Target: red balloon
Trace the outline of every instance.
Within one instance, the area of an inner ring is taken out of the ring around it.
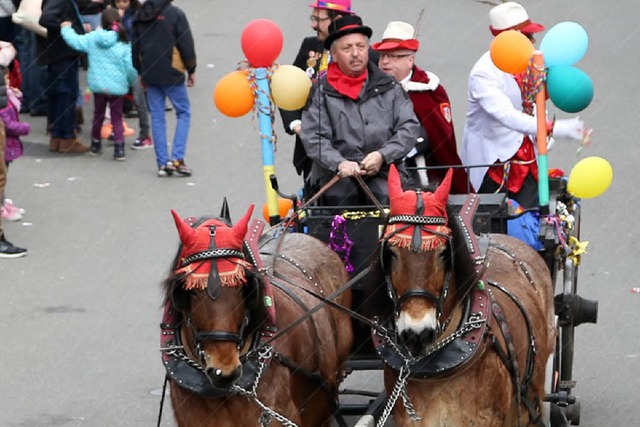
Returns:
[[[243,31],[241,38],[241,45],[245,56],[253,68],[262,68],[271,66],[281,52],[283,45],[283,35],[281,30],[276,23],[267,19],[257,19],[250,22]]]

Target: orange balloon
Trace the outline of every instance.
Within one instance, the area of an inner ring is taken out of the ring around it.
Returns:
[[[492,42],[490,48],[490,56],[495,65],[502,71],[512,74],[518,74],[526,71],[533,53],[535,49],[531,41],[523,34],[515,30],[508,30],[497,35]]]
[[[247,71],[239,70],[228,74],[218,81],[214,90],[214,101],[216,106],[221,113],[231,117],[239,117],[245,115],[253,108],[254,102],[254,96],[250,84]]]
[[[281,218],[285,218],[289,212],[293,207],[293,203],[292,200],[278,197],[278,213]],[[269,217],[268,207],[266,203],[263,206],[263,216],[266,221],[269,222]]]

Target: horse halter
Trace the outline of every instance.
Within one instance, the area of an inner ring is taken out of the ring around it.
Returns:
[[[419,252],[421,249],[422,233],[427,233],[447,239],[447,245],[450,251],[452,250],[451,240],[451,236],[447,234],[427,228],[427,226],[443,226],[447,224],[447,217],[441,216],[428,216],[424,215],[425,206],[420,190],[416,190],[417,203],[416,207],[416,211],[414,215],[396,215],[389,217],[388,224],[404,224],[404,226],[385,236],[381,242],[382,247],[380,253],[382,269],[385,273],[385,277],[387,288],[387,292],[394,305],[395,317],[399,316],[402,306],[408,299],[415,297],[423,297],[433,302],[436,307],[436,317],[438,321],[437,333],[441,332],[441,323],[439,320],[441,316],[443,303],[447,296],[451,281],[451,270],[446,272],[443,289],[439,297],[423,289],[411,289],[400,296],[398,296],[393,286],[390,269],[385,265],[384,258],[384,252],[389,240],[396,234],[413,226],[414,228],[410,248],[411,252]]]
[[[216,224],[210,224],[209,229],[210,242],[208,250],[195,253],[184,258],[180,263],[180,268],[196,262],[210,262],[210,271],[207,280],[207,294],[209,298],[215,302],[222,292],[222,286],[216,260],[222,258],[245,258],[243,252],[235,249],[225,248],[217,248],[215,240],[216,232]],[[227,331],[200,331],[193,325],[190,312],[186,317],[187,326],[192,329],[196,352],[201,361],[204,362],[205,356],[201,345],[206,341],[214,341],[235,342],[238,349],[242,347],[244,340],[244,332],[249,322],[249,309],[245,303],[245,307],[242,324],[240,325],[238,333]]]

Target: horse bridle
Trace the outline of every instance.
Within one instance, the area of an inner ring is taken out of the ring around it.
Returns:
[[[421,196],[421,191],[416,189],[417,203],[415,215],[398,215],[390,216],[388,220],[388,224],[407,224],[381,239],[380,261],[385,275],[385,279],[387,287],[387,292],[394,305],[394,313],[397,318],[399,316],[402,306],[408,299],[415,297],[423,297],[433,302],[436,307],[437,328],[436,332],[440,334],[442,326],[440,320],[444,300],[446,299],[451,282],[451,268],[446,273],[443,289],[439,297],[423,289],[411,289],[400,296],[398,296],[393,286],[390,269],[385,264],[384,259],[384,255],[388,241],[394,235],[414,225],[414,230],[411,242],[411,251],[418,252],[421,246],[422,232],[425,232],[445,238],[450,251],[452,251],[451,236],[434,230],[428,229],[427,225],[447,225],[447,218],[442,216],[429,216],[423,215],[424,211],[424,202]],[[453,260],[453,253],[450,258]]]
[[[180,268],[184,267],[195,262],[210,262],[210,272],[207,281],[207,294],[211,300],[216,301],[222,291],[222,287],[218,270],[216,260],[220,258],[231,258],[229,257],[244,259],[245,257],[243,252],[239,250],[227,248],[217,248],[215,242],[216,226],[212,224],[209,227],[210,242],[208,250],[202,251],[188,256],[183,259],[180,264]],[[250,315],[250,310],[246,303],[245,305],[243,320],[237,333],[228,331],[199,331],[193,324],[191,318],[191,313],[186,314],[186,324],[192,331],[195,350],[200,360],[204,363],[205,355],[202,348],[205,341],[235,342],[238,350],[243,346],[245,329],[249,323]]]

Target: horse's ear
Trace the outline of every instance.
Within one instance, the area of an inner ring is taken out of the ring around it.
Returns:
[[[180,239],[183,245],[187,245],[195,236],[196,231],[192,228],[180,217],[176,211],[172,209],[171,212],[172,215],[177,228]]]
[[[388,190],[390,199],[402,194],[404,189],[402,188],[400,175],[395,165],[393,163],[390,167],[388,177]]]
[[[251,204],[248,209],[244,216],[233,226],[233,231],[237,238],[243,240],[247,232],[248,224],[254,209],[254,204]]]
[[[451,186],[453,171],[451,167],[447,173],[444,179],[440,184],[433,194],[437,204],[440,206],[445,207],[447,203],[449,197]]]
[[[227,199],[225,196],[223,199],[221,211],[220,216],[220,218],[224,219],[228,224],[232,223]]]

